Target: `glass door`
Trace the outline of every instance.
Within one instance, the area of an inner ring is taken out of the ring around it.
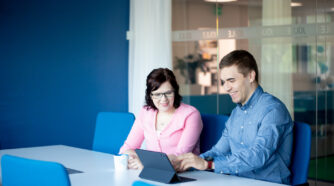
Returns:
[[[309,184],[319,184],[334,185],[334,123],[333,119],[334,113],[334,54],[334,46],[334,1],[324,0],[218,0],[211,1],[207,0],[172,0],[172,9],[173,68],[181,87],[181,92],[186,103],[193,105],[199,109],[201,113],[212,113],[229,115],[235,105],[222,89],[220,85],[218,64],[222,57],[231,51],[237,49],[244,49],[250,51],[256,59],[259,66],[260,76],[260,83],[264,90],[276,96],[284,102],[294,120],[304,122],[310,125],[312,129],[312,155],[309,168]]]

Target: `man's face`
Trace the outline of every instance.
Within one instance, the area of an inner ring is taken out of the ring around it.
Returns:
[[[255,75],[255,71],[251,71],[248,75],[244,76],[243,74],[238,71],[238,67],[235,65],[233,65],[229,67],[225,67],[221,69],[221,78],[223,85],[224,90],[231,96],[233,102],[236,103],[240,103],[243,105],[246,103],[251,96],[253,92],[252,90],[251,83],[254,82]]]

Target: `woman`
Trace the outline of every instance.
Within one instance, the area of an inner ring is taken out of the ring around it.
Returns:
[[[142,166],[134,150],[140,147],[145,138],[146,148],[148,150],[167,153],[171,159],[178,155],[189,152],[199,154],[199,138],[203,125],[199,111],[195,108],[189,105],[181,103],[182,98],[179,92],[179,87],[172,71],[166,68],[160,68],[158,69],[154,69],[148,76],[146,82],[146,93],[145,97],[146,105],[141,110],[135,121],[126,141],[120,150],[120,154],[128,154],[130,157],[128,163],[128,167],[131,169],[141,169]]]

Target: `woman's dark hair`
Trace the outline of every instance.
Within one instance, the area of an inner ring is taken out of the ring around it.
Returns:
[[[238,67],[238,71],[245,76],[249,74],[253,69],[256,73],[255,80],[258,83],[259,76],[258,69],[255,59],[248,51],[244,50],[235,50],[223,57],[224,58],[220,61],[219,68],[221,69],[225,67],[229,67],[233,65],[235,65]]]
[[[179,93],[179,86],[176,80],[175,76],[172,71],[167,68],[159,68],[151,71],[146,80],[146,92],[145,96],[146,106],[155,110],[158,110],[155,106],[151,97],[151,93],[156,90],[164,83],[168,81],[170,83],[174,90],[174,105],[173,103],[174,108],[178,108],[179,107],[181,103],[182,97]]]

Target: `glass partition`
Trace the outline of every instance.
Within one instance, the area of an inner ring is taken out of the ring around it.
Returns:
[[[284,102],[295,121],[302,121],[310,125],[312,129],[312,147],[309,171],[309,183],[314,184],[321,183],[334,186],[334,144],[333,138],[334,132],[333,118],[334,112],[334,64],[332,55],[334,38],[334,1],[322,0],[231,0],[209,2],[204,0],[172,0],[173,68],[181,87],[181,91],[185,102],[195,106],[203,113],[229,114],[235,105],[223,91],[220,85],[218,64],[222,57],[234,49],[244,49],[250,51],[258,62],[260,74],[260,83],[264,90],[273,94]]]

